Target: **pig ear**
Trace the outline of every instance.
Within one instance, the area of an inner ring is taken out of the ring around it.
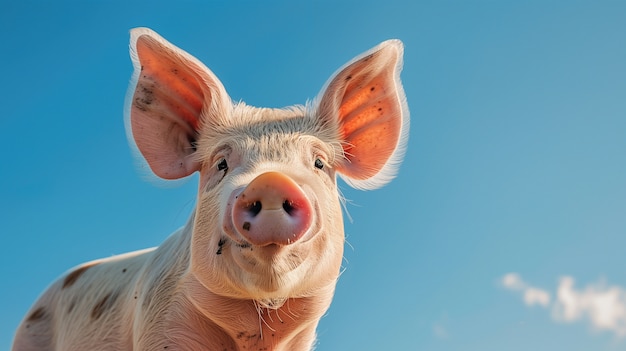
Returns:
[[[195,144],[203,119],[218,116],[224,116],[224,111],[231,107],[230,100],[221,83],[208,68],[192,56],[171,44],[150,29],[144,28],[131,29],[130,51],[134,71],[127,95],[125,108],[127,133],[154,173],[163,179],[177,179],[187,176],[200,169],[199,161],[192,155],[195,151]]]
[[[390,40],[382,43],[348,63],[331,78],[320,95],[318,109],[318,115],[329,124],[337,126],[345,157],[335,165],[341,177],[350,185],[359,189],[375,189],[388,183],[395,175],[402,160],[408,139],[409,121],[409,112],[400,77],[402,66],[403,44],[398,40]]]

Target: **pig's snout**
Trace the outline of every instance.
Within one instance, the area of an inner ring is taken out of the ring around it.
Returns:
[[[264,246],[273,244],[282,245],[289,245],[300,239],[312,225],[313,210],[310,202],[303,191],[290,177],[278,172],[268,172],[260,175],[253,180],[236,198],[232,208],[232,222],[235,230],[251,244],[259,246]]]

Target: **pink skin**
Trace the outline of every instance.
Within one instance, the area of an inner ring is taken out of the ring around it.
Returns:
[[[299,240],[311,226],[313,209],[305,194],[301,189],[290,177],[278,172],[267,172],[258,176],[242,191],[238,195],[233,194],[234,203],[230,202],[225,214],[231,218],[225,218],[226,232],[236,240],[238,234],[251,244],[256,246],[279,245],[290,245]]]

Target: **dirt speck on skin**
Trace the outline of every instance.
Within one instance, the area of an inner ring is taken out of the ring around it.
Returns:
[[[218,243],[218,249],[216,253],[218,255],[220,255],[222,253],[222,249],[226,242],[226,239],[222,238]]]

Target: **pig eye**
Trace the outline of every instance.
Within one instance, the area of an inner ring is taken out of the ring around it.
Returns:
[[[224,170],[224,171],[228,170],[228,165],[226,159],[222,158],[218,163],[217,165],[217,169],[220,171]]]
[[[324,168],[324,163],[318,158],[316,158],[314,164],[315,167],[321,170],[322,169]]]

